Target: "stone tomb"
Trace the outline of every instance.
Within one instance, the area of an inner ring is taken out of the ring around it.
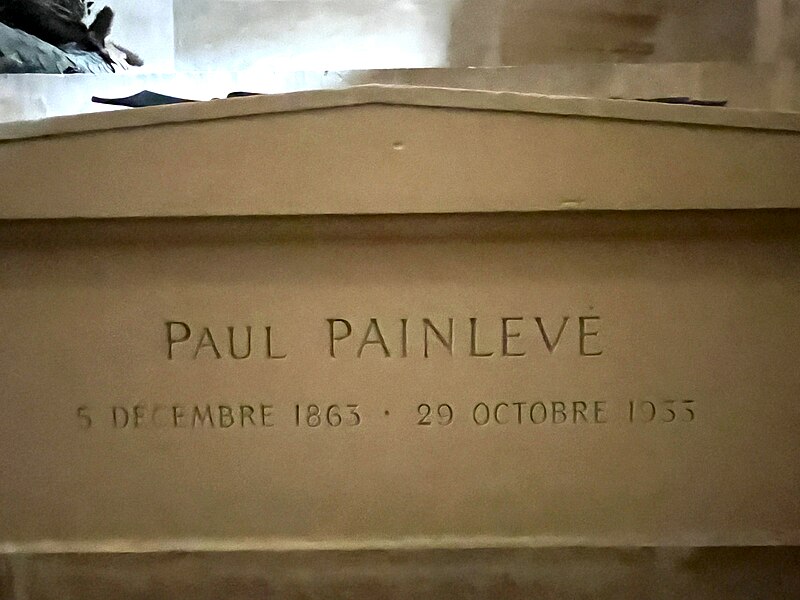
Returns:
[[[800,542],[800,172],[800,119],[798,115],[472,91],[369,86],[347,90],[251,98],[9,124],[0,127],[0,298],[0,547],[5,552],[0,575],[10,597],[108,594],[143,575],[192,597],[226,563],[228,581],[249,576],[254,598],[266,588],[324,598],[324,589],[370,597],[411,597],[420,590],[452,597],[493,597],[514,593],[726,597],[798,592],[795,546]],[[190,552],[192,577],[169,568],[174,550]],[[345,565],[350,575],[331,580],[331,564]],[[291,570],[319,560],[320,572]]]

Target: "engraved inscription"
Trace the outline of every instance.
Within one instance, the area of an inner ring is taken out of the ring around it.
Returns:
[[[448,357],[499,358],[519,359],[533,355],[553,355],[567,353],[589,358],[603,356],[602,318],[595,315],[578,315],[551,319],[521,316],[490,318],[423,317],[394,319],[373,317],[359,320],[340,317],[325,319],[328,356],[334,359],[353,358],[360,359],[421,357],[427,359]],[[288,351],[274,326],[268,324],[215,327],[182,320],[167,320],[165,324],[165,355],[168,360],[224,360],[244,361],[250,359],[282,360],[288,358]]]
[[[195,327],[184,321],[166,321],[166,355],[169,360],[181,358],[197,359],[202,358],[245,360],[258,356],[265,359],[280,360],[288,356],[278,350],[276,336],[272,326],[264,325],[259,327],[248,325],[239,327],[229,326],[222,330],[212,330],[211,326]]]
[[[189,406],[183,405],[136,404],[128,406],[115,405],[110,407],[107,416],[113,429],[120,430],[149,428],[204,429],[220,429],[258,427],[270,428],[275,425],[272,405],[264,404],[237,404],[197,405]],[[79,407],[79,415],[90,427],[92,422],[88,407]]]
[[[425,358],[445,357],[504,358],[524,358],[541,349],[548,355],[571,352],[581,357],[598,357],[603,355],[602,333],[602,318],[596,315],[580,315],[552,319],[518,316],[493,319],[442,317],[438,318],[402,319],[372,318],[362,321],[339,317],[327,319],[328,355],[332,358],[407,358],[413,354]]]
[[[582,423],[603,424],[607,423],[607,402],[603,401],[586,402],[582,401],[566,402],[555,401],[547,402],[501,402],[493,404],[482,402],[475,405],[472,411],[472,418],[475,424],[482,426],[493,424],[500,425],[516,424],[520,425],[528,423],[538,425],[546,423],[559,424],[571,423],[576,424]]]
[[[450,425],[454,419],[454,411],[452,406],[446,403],[437,405],[435,408],[428,404],[420,404],[417,408],[420,418],[417,425],[430,426],[436,424],[444,426]]]
[[[325,406],[314,404],[306,405],[294,405],[295,417],[295,425],[298,427],[305,426],[313,428],[323,426],[327,426],[336,428],[341,426],[352,427],[356,427],[362,423],[362,418],[357,404],[349,404],[343,407],[336,404]]]
[[[81,430],[104,428],[122,432],[155,429],[229,430],[298,428],[312,430],[344,430],[374,425],[377,421],[394,422],[399,426],[416,426],[422,429],[442,428],[456,425],[480,429],[485,428],[522,426],[557,427],[627,424],[633,426],[685,426],[697,421],[697,402],[693,400],[662,399],[625,401],[619,400],[592,400],[570,401],[553,400],[505,401],[459,401],[435,403],[417,402],[410,399],[392,412],[376,403],[368,407],[357,404],[320,403],[226,404],[184,405],[137,404],[100,407],[78,406],[74,414]]]
[[[74,412],[80,430],[105,428],[120,432],[153,429],[230,430],[299,428],[309,430],[346,430],[390,422],[423,430],[458,426],[478,428],[525,426],[602,426],[624,422],[634,426],[691,424],[697,420],[696,402],[688,399],[554,399],[550,398],[490,399],[443,398],[435,402],[411,397],[388,408],[378,397],[370,396],[370,401],[360,405],[355,388],[354,402],[326,402],[323,397],[300,403],[293,398],[254,397],[242,402],[152,404],[145,402],[118,403],[107,406],[77,406]],[[404,358],[438,359],[508,359],[516,361],[541,357],[569,356],[592,359],[606,355],[603,332],[603,320],[599,315],[587,314],[554,318],[520,316],[476,317],[328,318],[318,321],[321,344],[299,350],[319,350],[319,358],[337,361]],[[217,326],[177,319],[164,321],[164,354],[168,361],[227,360],[240,362],[257,359],[284,362],[290,355],[291,336],[281,337],[273,324],[254,324]]]

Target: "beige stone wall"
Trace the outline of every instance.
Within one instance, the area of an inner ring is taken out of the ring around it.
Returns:
[[[782,22],[780,28],[781,39],[780,56],[796,63],[800,63],[800,0],[783,0],[783,10],[781,14]]]
[[[551,0],[519,1],[515,0],[463,0],[453,8],[448,60],[454,66],[518,65],[534,63],[617,62],[706,62],[710,61],[771,62],[789,59],[797,60],[800,49],[800,2],[796,0],[746,0],[735,2],[723,0],[573,0],[566,2]]]

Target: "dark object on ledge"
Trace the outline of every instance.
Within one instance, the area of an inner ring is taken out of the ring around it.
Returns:
[[[133,66],[140,66],[144,63],[136,54],[110,41],[109,37],[114,19],[113,9],[106,7],[100,10],[91,25],[87,27],[83,20],[87,16],[85,0],[0,0],[0,73],[90,73],[113,72]]]
[[[93,96],[92,101],[96,103],[136,108],[150,107],[192,102],[198,102],[196,100],[180,98],[161,94],[147,90],[143,91],[128,97],[118,98],[104,98]],[[261,95],[260,93],[244,92],[231,92],[226,97],[226,99],[247,97]]]
[[[161,94],[145,90],[131,96],[122,98],[108,98],[92,97],[92,101],[97,103],[136,108],[149,107],[191,102],[197,102],[197,100],[185,99]],[[232,92],[227,95],[226,99],[254,96],[263,94],[247,92]]]
[[[96,103],[137,108],[175,104],[181,103],[194,102],[194,100],[178,98],[145,90],[131,96],[123,98],[114,98],[110,99],[97,97],[92,97],[92,101]]]
[[[728,100],[711,100],[695,99],[688,97],[660,97],[658,98],[638,98],[639,101],[659,103],[688,105],[701,106],[724,107],[728,104]]]
[[[263,95],[262,93],[248,92],[240,91],[232,92],[227,95],[227,99],[233,98],[237,98],[248,97],[252,96]]]

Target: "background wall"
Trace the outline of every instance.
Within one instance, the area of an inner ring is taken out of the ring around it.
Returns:
[[[240,69],[250,68],[325,69],[517,65],[548,62],[584,62],[769,61],[798,56],[797,0],[546,0],[174,0],[176,63],[179,70]]]
[[[114,38],[138,51],[145,59],[147,70],[154,72],[266,69],[295,71],[425,67],[526,65],[531,63],[736,61],[743,62],[800,61],[800,0],[535,0],[102,0],[98,5],[111,4],[117,13]]]
[[[451,13],[459,0],[174,0],[177,67],[181,70],[212,70],[221,68],[233,70],[253,68],[295,70],[396,68],[446,65]]]
[[[144,57],[145,67],[109,77],[0,75],[0,121],[109,109],[90,102],[91,95],[120,96],[147,89],[204,100],[242,89],[270,93],[379,81],[424,82],[436,85],[473,85],[535,92],[611,96],[677,94],[712,95],[729,99],[733,105],[784,110],[800,110],[796,63],[800,62],[800,0],[101,0],[95,5],[110,4],[118,13],[112,37]],[[477,74],[466,71],[423,73],[386,73],[375,69],[497,67],[525,65],[523,70]]]

